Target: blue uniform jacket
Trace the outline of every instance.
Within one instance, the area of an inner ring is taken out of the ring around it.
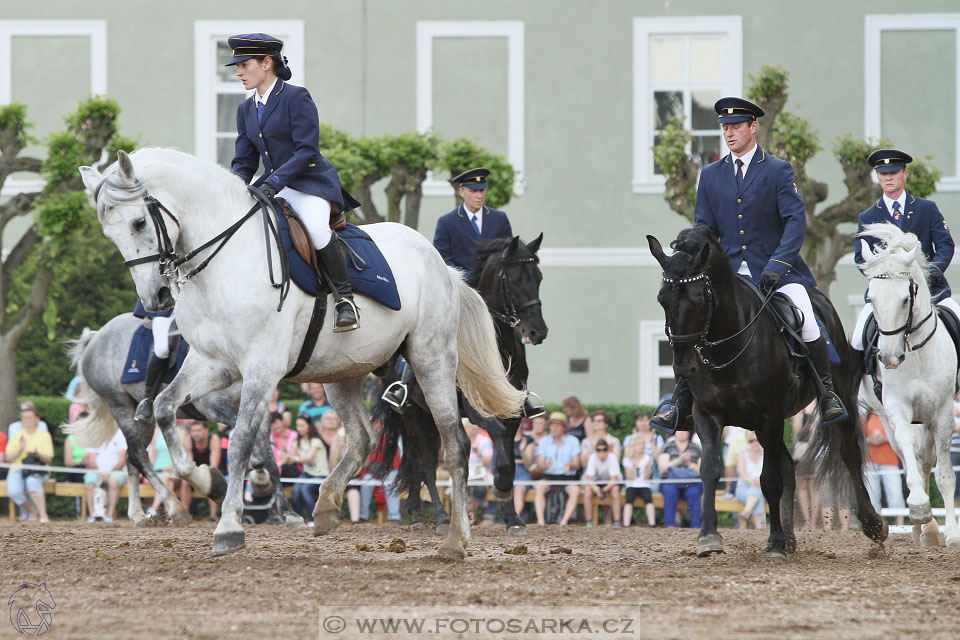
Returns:
[[[742,187],[738,186],[730,154],[702,169],[696,199],[694,224],[708,226],[716,232],[735,272],[739,270],[741,262],[745,260],[754,281],[759,281],[763,269],[771,269],[782,276],[781,284],[800,283],[808,287],[816,287],[816,282],[809,268],[799,254],[805,235],[806,228],[805,207],[796,189],[793,170],[789,163],[768,155],[758,146],[745,175]]]
[[[237,136],[231,170],[246,182],[250,182],[262,161],[264,172],[254,185],[259,187],[266,182],[280,190],[286,186],[304,193],[318,196],[338,205],[341,211],[349,211],[356,207],[356,202],[343,194],[335,167],[319,151],[319,121],[317,109],[307,89],[278,80],[264,107],[261,122],[257,118],[256,100],[253,96],[241,102],[237,112]]]
[[[476,231],[462,203],[458,208],[440,217],[437,223],[434,239],[434,245],[447,264],[462,269],[469,277],[474,267],[477,243],[482,239],[509,238],[513,236],[509,220],[504,212],[484,206],[482,215],[481,236],[477,236]]]
[[[934,202],[916,197],[907,192],[903,216],[899,225],[903,232],[915,234],[921,244],[923,253],[931,263],[930,289],[933,300],[938,301],[951,296],[951,291],[944,274],[952,259],[954,252],[954,242],[943,216]],[[865,225],[876,223],[895,223],[882,197],[877,203],[861,213],[858,220],[858,232],[863,231]],[[855,262],[859,265],[864,262],[859,239],[855,244]],[[877,240],[867,236],[865,239],[873,251]]]

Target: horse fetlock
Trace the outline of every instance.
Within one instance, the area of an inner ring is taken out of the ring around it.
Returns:
[[[209,471],[210,481],[210,485],[207,497],[218,504],[222,504],[227,492],[228,484],[225,478],[218,468],[207,467]]]
[[[499,489],[495,486],[493,486],[492,491],[492,495],[493,499],[497,502],[504,503],[509,502],[512,498],[512,492],[508,490],[504,491]]]

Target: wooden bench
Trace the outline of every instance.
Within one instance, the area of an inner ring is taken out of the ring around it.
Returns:
[[[44,485],[44,494],[52,494],[54,491],[57,483],[53,480],[48,480]],[[7,491],[7,483],[5,479],[0,482],[0,497],[9,497]],[[16,518],[16,509],[14,501],[11,499],[9,502],[9,516],[12,520]]]

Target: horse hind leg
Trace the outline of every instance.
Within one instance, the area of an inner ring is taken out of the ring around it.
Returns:
[[[945,541],[947,547],[960,547],[960,529],[957,522],[954,501],[950,498],[954,495],[956,479],[953,471],[949,448],[950,438],[954,423],[951,415],[947,413],[936,425],[930,424],[930,428],[935,435],[937,462],[935,476],[937,487],[944,498],[945,516]]]
[[[793,519],[794,511],[794,499],[796,492],[796,478],[793,457],[781,438],[780,466],[783,490],[781,517],[785,541],[785,548],[787,553],[794,554],[797,550],[797,541],[795,536]]]

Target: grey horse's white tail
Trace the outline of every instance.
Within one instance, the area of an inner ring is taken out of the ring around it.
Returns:
[[[513,387],[510,383],[500,357],[494,327],[487,306],[479,294],[465,283],[460,272],[450,267],[449,271],[460,301],[460,318],[458,328],[458,354],[457,383],[467,400],[482,416],[515,417],[519,414],[527,393]]]
[[[66,433],[74,435],[74,440],[77,445],[86,448],[103,446],[112,438],[119,426],[103,401],[86,383],[79,386],[82,391],[76,399],[87,407],[88,415],[61,427]],[[71,345],[68,351],[72,366],[80,377],[83,378],[81,363],[83,354],[97,332],[85,327],[79,339],[69,342]]]

